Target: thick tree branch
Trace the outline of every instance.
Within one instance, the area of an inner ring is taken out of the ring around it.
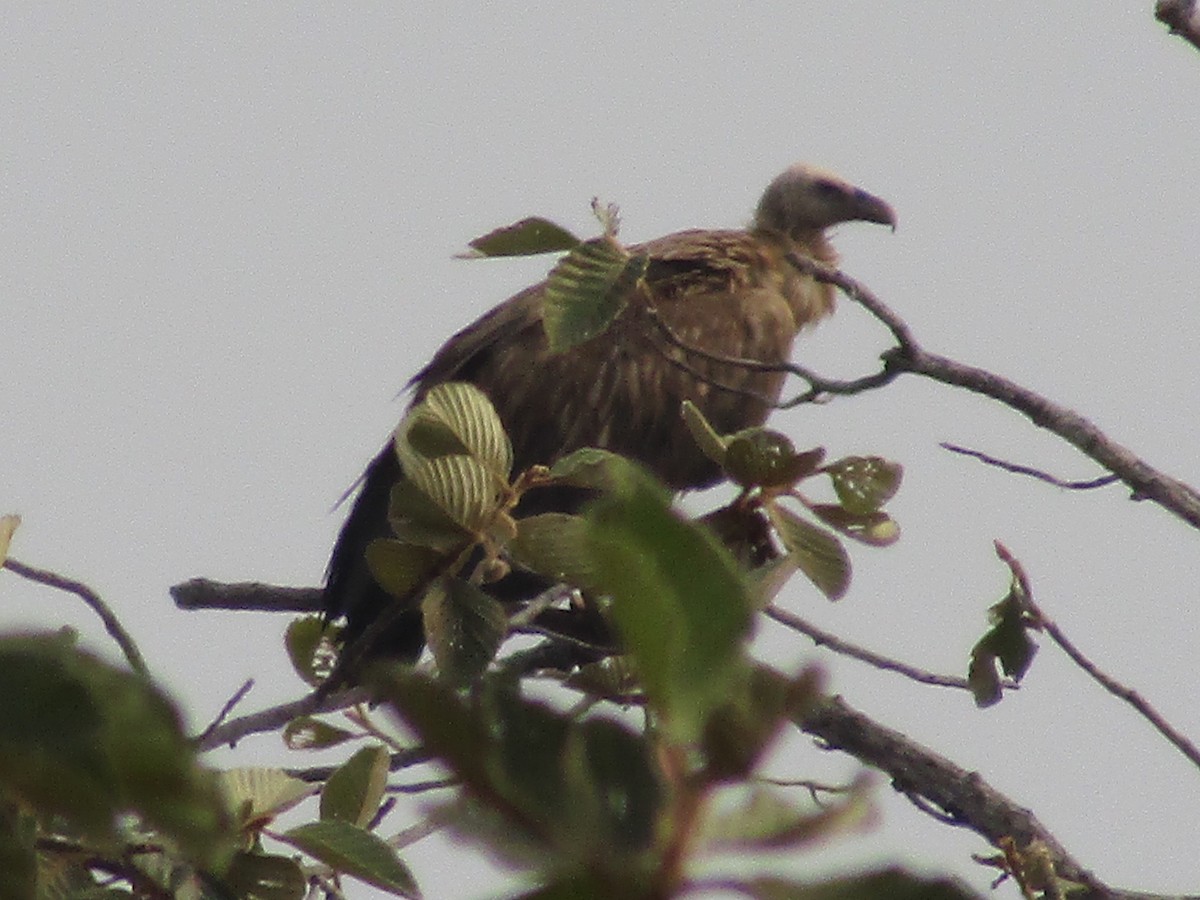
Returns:
[[[1083,900],[1152,900],[1160,895],[1111,889],[1077,861],[1038,820],[1035,815],[990,786],[978,773],[965,770],[928,748],[858,712],[840,698],[833,698],[796,723],[803,731],[819,739],[829,748],[847,752],[866,764],[887,773],[895,789],[934,808],[940,819],[972,830],[996,847],[1003,839],[1012,838],[1021,849],[1036,841],[1047,847],[1059,876],[1084,885],[1084,889],[1069,896]],[[1195,896],[1176,900],[1200,900]]]
[[[1135,499],[1151,499],[1195,528],[1200,528],[1200,495],[1190,486],[1159,471],[1113,440],[1086,418],[998,375],[912,347],[907,353],[895,352],[889,356],[889,365],[896,369],[920,375],[992,398],[1027,416],[1038,426],[1059,436],[1119,478],[1132,489]]]
[[[1034,424],[1059,436],[1112,473],[1133,490],[1134,498],[1153,500],[1195,528],[1200,528],[1200,493],[1188,485],[1159,471],[1113,440],[1083,416],[1003,377],[923,350],[904,321],[865,286],[836,269],[813,260],[791,255],[788,260],[798,269],[820,280],[832,283],[878,318],[892,333],[898,345],[884,354],[885,372],[897,374],[906,371],[992,398],[1027,416]]]
[[[208,729],[195,742],[199,750],[208,750],[223,746],[233,746],[249,735],[279,730],[296,717],[337,711],[369,700],[369,694],[365,689],[354,688],[323,696],[314,693],[295,701],[229,720]]]
[[[205,578],[194,578],[169,588],[169,593],[178,608],[186,610],[211,609],[242,611],[313,613],[322,611],[322,590],[318,588],[303,588],[285,587],[254,582],[224,583]]]

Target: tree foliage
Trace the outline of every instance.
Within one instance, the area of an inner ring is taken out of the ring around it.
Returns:
[[[771,854],[805,852],[871,821],[872,789],[866,778],[804,798],[762,777],[762,760],[785,729],[802,728],[901,779],[896,757],[925,753],[900,737],[846,714],[814,666],[782,671],[753,658],[748,649],[756,623],[786,580],[799,573],[830,601],[847,595],[853,570],[848,540],[864,552],[899,540],[899,527],[884,508],[901,486],[902,468],[879,455],[851,455],[828,461],[824,448],[797,450],[787,435],[762,427],[722,435],[689,403],[679,413],[696,442],[738,489],[732,501],[693,520],[676,509],[667,490],[634,462],[594,448],[518,473],[504,428],[486,396],[467,383],[432,388],[396,428],[393,444],[405,474],[389,503],[392,534],[367,548],[371,573],[396,600],[422,609],[431,661],[416,667],[386,664],[370,652],[371,630],[338,657],[335,631],[314,616],[293,621],[285,639],[294,669],[315,692],[274,722],[292,749],[346,748],[350,756],[331,770],[210,769],[197,752],[225,735],[222,723],[191,741],[170,699],[145,676],[103,662],[60,633],[0,637],[0,896],[298,899],[315,892],[335,897],[351,878],[401,898],[420,894],[402,855],[406,843],[437,827],[468,837],[531,877],[527,898],[584,897],[663,898],[721,888],[763,900],[974,896],[962,885],[893,868],[818,881],[783,877]],[[547,327],[553,347],[601,338],[646,266],[616,241],[616,208],[596,206],[604,235],[584,242],[544,219],[526,219],[470,242],[475,257],[566,251],[549,276]],[[1060,847],[977,784],[973,796],[942,801],[1001,851],[989,859],[1028,896],[1109,896]],[[1012,581],[959,680],[981,706],[996,703],[1033,661],[1032,631],[1061,635],[1037,608],[1019,563],[998,546]],[[838,386],[797,370],[818,393],[876,388],[904,369],[930,374],[949,362],[923,354],[901,322],[842,273],[814,271],[833,282],[885,320],[900,342],[883,374]],[[419,763],[436,767],[427,821],[386,840],[379,834],[393,817],[392,772]],[[514,515],[525,493],[565,486],[588,488],[595,497],[579,514]],[[489,591],[516,566],[560,586],[514,606]],[[566,625],[599,620],[616,639],[591,641]],[[0,559],[17,522],[0,519]],[[856,650],[859,658],[900,671],[900,666]],[[928,753],[921,761],[936,774],[945,762]]]

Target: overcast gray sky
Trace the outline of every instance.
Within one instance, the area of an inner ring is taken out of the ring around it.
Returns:
[[[6,3],[0,18],[0,512],[23,514],[13,556],[89,582],[114,605],[197,728],[247,676],[259,679],[252,707],[299,696],[279,642],[285,618],[174,611],[165,589],[189,576],[317,584],[342,515],[329,512],[404,410],[396,392],[448,335],[546,270],[549,261],[454,261],[469,238],[531,213],[589,232],[592,195],[619,203],[630,242],[686,227],[743,225],[767,180],[795,159],[821,163],[892,202],[899,230],[846,224],[835,237],[846,267],[902,313],[928,348],[997,371],[1078,409],[1151,462],[1192,483],[1199,481],[1196,355],[1200,56],[1152,20],[1150,2],[812,3],[791,1],[748,4],[333,4]],[[1139,690],[1184,732],[1200,737],[1196,666],[1198,535],[1120,488],[1071,494],[944,453],[946,439],[1077,479],[1097,473],[1084,459],[1009,411],[957,391],[909,379],[875,393],[777,417],[799,444],[886,455],[907,467],[894,509],[905,535],[887,551],[856,550],[852,592],[833,606],[797,580],[785,603],[844,636],[934,670],[959,672],[1006,580],[991,543],[1000,537],[1026,565],[1041,604],[1103,667]],[[1030,807],[1083,862],[1111,883],[1157,891],[1200,890],[1200,775],[1138,719],[1044,646],[1023,689],[993,710],[817,653],[803,640],[762,625],[762,645],[782,665],[824,658],[836,689],[877,718],[931,744]],[[984,842],[932,823],[880,785],[880,827],[797,864],[803,871],[889,860],[958,873],[983,888],[991,877],[968,859]],[[834,376],[866,372],[886,342],[882,329],[845,303],[838,317],[800,344],[796,357]],[[111,645],[79,603],[0,575],[0,628],[72,624],[107,654]],[[497,893],[490,872],[431,838],[407,855],[429,897],[485,897]],[[855,765],[792,739],[773,766],[794,776],[847,777]],[[217,760],[301,763],[268,738]]]

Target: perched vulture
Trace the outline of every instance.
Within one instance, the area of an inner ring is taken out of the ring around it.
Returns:
[[[515,474],[535,464],[550,464],[581,447],[601,447],[640,461],[674,490],[701,488],[716,482],[720,471],[698,448],[679,414],[683,400],[692,400],[719,432],[727,433],[763,423],[782,389],[783,373],[759,373],[671,348],[653,325],[635,314],[619,316],[607,332],[557,355],[549,353],[543,323],[544,282],[521,291],[450,338],[412,381],[415,404],[432,386],[449,381],[471,381],[490,398],[512,441]],[[784,171],[768,185],[747,230],[685,230],[628,249],[649,258],[645,279],[660,316],[686,344],[722,356],[776,363],[788,360],[798,330],[832,313],[834,288],[800,273],[784,259],[790,251],[832,264],[837,260],[825,230],[842,221],[861,220],[895,226],[889,204],[829,173],[799,163]],[[363,557],[369,541],[391,534],[386,515],[391,489],[402,473],[390,441],[372,462],[331,556],[324,597],[327,617],[347,616],[346,641],[353,641],[388,604],[405,602],[389,596],[374,582]],[[413,605],[380,642],[379,651],[414,660],[424,643],[419,610]],[[573,505],[561,496],[539,502],[532,490],[517,513]],[[690,371],[671,363],[667,356],[684,359]]]

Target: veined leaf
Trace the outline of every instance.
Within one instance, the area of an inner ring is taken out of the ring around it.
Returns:
[[[413,591],[427,582],[444,557],[429,548],[405,543],[391,539],[377,539],[368,544],[365,555],[367,564],[373,578],[386,592],[394,597],[406,597]]]
[[[811,504],[809,510],[823,521],[844,535],[860,542],[873,546],[888,546],[900,539],[900,527],[892,518],[882,511],[863,513],[852,513],[843,506],[828,504]]]
[[[345,822],[335,821],[321,821],[299,826],[279,836],[283,840],[335,869],[396,895],[413,899],[419,897],[419,890],[411,873],[394,851],[386,842],[370,832]]]
[[[481,673],[493,659],[507,632],[507,618],[499,602],[470,583],[458,578],[444,578],[438,580],[422,598],[422,612],[427,641],[438,665],[439,673],[451,683],[460,684],[469,682]]]
[[[434,386],[418,405],[411,410],[396,429],[396,447],[406,473],[413,462],[412,455],[431,460],[448,455],[467,453],[499,478],[506,481],[512,467],[513,453],[510,441],[491,402],[483,392],[473,385],[465,382],[450,382]]]
[[[613,617],[641,675],[646,695],[672,737],[685,742],[695,741],[711,711],[725,701],[736,674],[745,663],[741,645],[751,626],[750,606],[745,584],[733,560],[705,527],[681,519],[670,507],[666,492],[646,474],[637,470],[623,491],[600,500],[588,511],[588,542],[605,592],[613,596]]]
[[[559,353],[604,333],[624,308],[628,296],[644,273],[648,264],[647,256],[632,257],[612,238],[598,238],[580,244],[564,257],[549,274],[545,290],[543,322],[551,352]]]
[[[478,534],[484,530],[501,505],[501,487],[494,475],[472,456],[441,456],[431,460],[418,457],[404,462],[407,480],[423,493],[455,523],[470,534]]]
[[[840,541],[832,534],[814,525],[777,503],[771,503],[766,506],[766,510],[782,541],[798,568],[831,600],[839,599],[849,587],[851,568],[848,556]]]
[[[470,251],[459,254],[460,258],[473,258],[527,256],[569,250],[580,243],[580,239],[564,228],[547,219],[539,217],[527,217],[507,226],[498,228],[469,242]]]

